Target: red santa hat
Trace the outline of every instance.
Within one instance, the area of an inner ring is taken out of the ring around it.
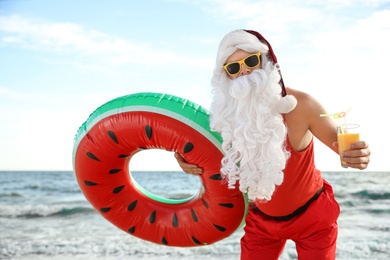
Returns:
[[[266,44],[268,48],[268,56],[271,61],[276,64],[278,63],[277,60],[276,55],[275,55],[271,45],[269,43],[260,33],[252,30],[244,30],[247,32],[256,36],[261,42]],[[285,87],[281,73],[280,69],[279,71],[281,78],[280,83],[282,90],[282,96],[286,96],[286,92]]]

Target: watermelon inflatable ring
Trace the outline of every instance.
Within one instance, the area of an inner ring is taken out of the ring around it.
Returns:
[[[208,245],[227,237],[235,231],[243,224],[248,201],[238,189],[228,189],[227,184],[221,181],[220,162],[223,156],[221,149],[221,136],[209,129],[209,114],[204,108],[190,101],[175,96],[158,93],[138,93],[117,98],[108,102],[95,110],[77,132],[74,143],[73,156],[74,171],[79,185],[85,197],[102,216],[122,230],[141,239],[162,245],[186,247]],[[199,165],[204,171],[200,177],[202,185],[197,193],[189,198],[177,200],[158,197],[135,182],[129,169],[129,163],[133,155],[145,149],[161,149],[180,153],[187,162]]]

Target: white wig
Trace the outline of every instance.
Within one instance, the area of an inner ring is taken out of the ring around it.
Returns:
[[[267,55],[271,48],[268,43],[262,43],[258,37],[244,30],[235,30],[226,35],[220,43],[217,55],[216,66],[211,83],[213,88],[214,97],[211,106],[211,112],[210,123],[211,129],[221,133],[223,140],[222,147],[224,154],[222,161],[221,172],[227,179],[229,187],[233,188],[238,180],[241,191],[247,193],[250,200],[261,200],[266,201],[270,200],[275,189],[283,180],[283,170],[290,154],[285,148],[285,141],[287,130],[281,113],[287,113],[296,107],[296,99],[288,95],[283,97],[281,93],[285,93],[284,86],[281,86],[281,75],[277,64]],[[229,56],[234,53],[238,48],[247,52],[261,52],[262,68],[253,70],[249,75],[241,76],[234,80],[230,80],[222,68]]]

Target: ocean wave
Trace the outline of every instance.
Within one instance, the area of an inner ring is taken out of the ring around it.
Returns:
[[[360,199],[378,200],[386,200],[390,199],[390,192],[382,190],[361,190],[361,191],[353,193],[352,195],[355,197],[362,198]]]
[[[26,185],[22,187],[23,192],[28,191],[42,192],[51,193],[66,194],[70,194],[81,193],[81,191],[77,185],[75,184],[71,186],[69,185],[62,185],[64,186],[58,185],[50,185],[46,184],[44,185],[42,184],[38,185],[30,184],[26,184]]]
[[[374,209],[366,209],[365,211],[371,214],[372,215],[376,215],[381,214],[387,216],[389,216],[390,214],[390,208],[376,208]]]
[[[87,207],[76,207],[72,208],[64,208],[61,210],[50,215],[48,216],[67,216],[75,214],[84,213],[89,213],[96,212],[93,208]]]
[[[0,198],[13,197],[23,197],[23,195],[17,192],[10,192],[8,193],[0,193]]]
[[[77,205],[69,206],[71,205],[0,205],[0,218],[35,218],[58,217],[64,217],[76,214],[87,214],[91,213],[96,212],[93,208],[89,206]]]

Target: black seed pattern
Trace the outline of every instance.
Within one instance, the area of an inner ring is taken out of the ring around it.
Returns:
[[[147,125],[144,127],[146,135],[149,140],[151,140],[152,136],[152,128],[148,125]]]
[[[132,235],[135,231],[135,226],[134,226],[128,229],[129,234],[130,232]]]
[[[208,208],[209,208],[209,207],[208,203],[203,199],[205,198],[202,198],[202,201],[205,207]]]
[[[139,201],[136,200],[134,201],[133,202],[129,204],[127,209],[129,210],[127,211],[133,211],[137,205],[137,202]]]
[[[90,186],[95,186],[99,184],[96,183],[91,181],[85,180],[84,183],[85,185]]]
[[[123,186],[119,186],[113,189],[113,193],[116,194],[122,191],[125,186],[126,185],[121,185]]]
[[[162,237],[161,243],[164,245],[168,245],[168,243],[165,237]]]
[[[173,227],[178,227],[178,219],[176,214],[175,212],[172,219],[172,223]]]
[[[192,219],[196,222],[198,222],[198,218],[195,211],[193,210],[195,209],[191,209]]]
[[[156,210],[154,210],[150,216],[149,218],[149,222],[152,224],[155,222],[156,218]]]
[[[109,172],[109,174],[115,174],[121,171],[123,169],[111,169]]]
[[[219,205],[223,207],[229,208],[233,208],[234,206],[234,204],[230,203],[220,203]]]
[[[225,232],[226,230],[226,228],[215,224],[213,224],[216,229],[222,232]]]
[[[153,135],[152,127],[147,124],[144,128],[147,137],[150,141]],[[183,151],[185,153],[191,152],[195,146],[191,142],[187,142],[184,146]],[[112,140],[117,144],[119,144],[118,140],[114,132],[108,129],[107,133]],[[157,216],[156,210],[154,210],[149,217],[149,221],[151,224],[155,223]],[[172,224],[175,228],[179,226],[179,221],[176,213],[174,213],[172,219]],[[133,211],[136,207],[138,202],[136,199],[127,206],[128,211]],[[191,215],[194,222],[198,222],[199,220],[197,215],[194,209],[192,207],[191,211]],[[125,185],[121,185],[113,189],[112,193],[116,194],[120,192],[124,189]],[[209,177],[210,179],[215,180],[222,180],[222,175],[218,173]],[[100,159],[90,152],[87,152],[86,155],[93,160],[100,161]],[[229,208],[233,208],[235,204],[229,203],[220,203],[219,206]],[[84,184],[88,186],[95,186],[99,184],[92,181],[85,180]],[[215,224],[213,224],[216,229],[222,232],[226,231],[225,227]],[[115,174],[123,170],[117,168],[109,170],[109,174]],[[109,207],[100,208],[101,213],[106,213],[112,209]],[[197,245],[201,245],[201,243],[198,239],[193,236],[191,236],[193,242]],[[134,234],[136,226],[133,226],[128,229],[128,233]],[[202,197],[202,202],[206,208],[210,208],[208,202]],[[164,245],[168,245],[167,239],[163,236],[161,239],[161,243]],[[127,158],[131,155],[121,154],[117,158]],[[137,148],[143,150],[148,148],[142,147]]]
[[[87,152],[86,155],[90,158],[97,161],[100,161],[95,155],[90,152]]]
[[[195,244],[199,245],[202,243],[198,240],[193,236],[192,235],[192,239]]]
[[[110,137],[115,143],[119,144],[119,143],[114,132],[110,130],[107,132]]]
[[[191,142],[187,142],[184,147],[183,152],[186,153],[187,153],[193,150],[194,147],[192,143]]]
[[[211,175],[209,178],[213,180],[222,180],[222,178],[221,174],[213,174],[215,175]]]

